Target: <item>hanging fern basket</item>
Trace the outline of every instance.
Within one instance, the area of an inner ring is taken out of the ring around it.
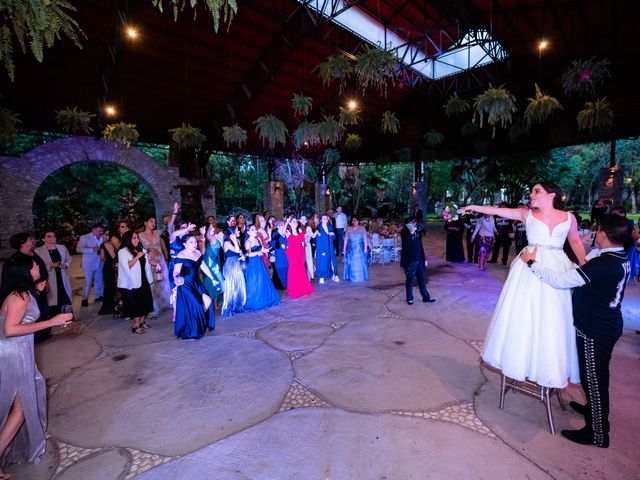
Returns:
[[[267,145],[270,149],[274,148],[276,144],[280,144],[285,145],[288,131],[283,121],[271,114],[270,114],[259,117],[254,123],[256,126],[255,130],[259,133],[259,136],[265,146]]]
[[[128,148],[139,139],[139,133],[136,129],[136,124],[127,124],[123,122],[119,122],[119,123],[107,125],[103,132],[103,136],[106,141],[110,141],[125,145]]]
[[[528,99],[529,103],[524,113],[524,118],[527,131],[533,123],[543,124],[555,111],[564,109],[558,100],[542,91],[536,83],[535,85],[535,97]]]
[[[74,135],[80,135],[78,134],[88,135],[92,132],[91,125],[91,121],[95,114],[78,110],[76,106],[72,109],[68,108],[62,110],[56,111],[56,122],[62,131],[67,134]]]
[[[591,133],[592,129],[603,130],[610,128],[613,122],[614,114],[612,107],[605,97],[592,102],[586,102],[583,109],[578,113],[577,118],[578,130],[584,130],[588,129]]]
[[[487,123],[493,127],[492,138],[494,138],[497,124],[504,128],[512,121],[512,116],[517,110],[515,103],[515,98],[513,94],[503,86],[495,88],[490,84],[489,88],[481,94],[475,97],[474,102],[475,113],[474,114],[474,123],[477,115],[479,118],[479,124],[482,129],[485,113],[487,117]]]
[[[564,91],[567,96],[574,94],[580,95],[587,94],[595,94],[596,88],[603,83],[606,78],[610,77],[610,73],[608,67],[610,63],[607,59],[598,60],[594,57],[587,60],[574,60],[562,75],[561,81]]]
[[[242,148],[246,143],[248,136],[246,131],[236,123],[231,126],[224,126],[222,136],[228,147],[232,144],[234,144]]]

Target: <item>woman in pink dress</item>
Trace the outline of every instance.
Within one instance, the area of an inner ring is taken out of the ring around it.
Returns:
[[[295,218],[291,218],[289,222],[289,229],[287,238],[288,246],[286,253],[289,264],[287,279],[287,293],[291,298],[296,298],[313,293],[313,289],[308,277],[305,265],[305,239],[304,235],[299,228],[299,221]]]

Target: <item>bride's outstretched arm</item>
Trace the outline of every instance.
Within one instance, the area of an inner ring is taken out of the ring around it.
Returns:
[[[525,221],[528,211],[528,207],[512,208],[503,208],[488,206],[470,205],[461,208],[465,212],[475,212],[483,214],[494,215],[513,220]]]

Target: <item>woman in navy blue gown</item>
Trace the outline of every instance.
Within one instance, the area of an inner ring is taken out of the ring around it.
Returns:
[[[319,279],[319,283],[324,283],[325,278],[331,278],[335,283],[339,281],[336,255],[334,245],[335,234],[333,228],[329,223],[329,219],[327,215],[321,216],[321,223],[316,232],[316,271]]]
[[[280,302],[278,294],[270,278],[269,273],[262,259],[262,255],[265,250],[257,236],[257,231],[255,225],[252,225],[247,228],[247,239],[245,243],[245,249],[247,258],[247,265],[244,271],[246,282],[246,297],[245,310],[249,311],[253,311],[271,307],[279,304]]]
[[[274,250],[275,259],[273,277],[273,283],[276,289],[283,290],[287,290],[288,264],[288,259],[286,254],[286,250],[288,246],[286,231],[288,224],[286,224],[282,221],[276,221],[276,229],[272,234],[270,245]]]
[[[176,314],[174,328],[175,336],[181,338],[200,338],[205,335],[207,329],[212,330],[215,326],[214,308],[211,299],[207,293],[200,279],[200,271],[209,278],[213,279],[212,273],[203,261],[203,257],[197,248],[197,240],[195,236],[189,234],[184,243],[184,249],[175,257],[173,276],[176,286]]]

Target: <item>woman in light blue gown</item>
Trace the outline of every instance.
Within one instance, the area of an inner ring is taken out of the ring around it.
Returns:
[[[244,307],[247,298],[246,293],[246,285],[243,271],[244,263],[244,257],[239,242],[239,231],[229,229],[224,233],[223,247],[226,259],[223,269],[224,282],[223,291],[223,301],[222,312],[223,316],[230,316],[244,312]]]
[[[359,282],[368,280],[367,252],[368,248],[367,241],[367,233],[364,227],[360,226],[358,217],[353,216],[351,222],[351,226],[346,229],[343,256],[344,260],[343,265],[343,279],[346,281]]]

